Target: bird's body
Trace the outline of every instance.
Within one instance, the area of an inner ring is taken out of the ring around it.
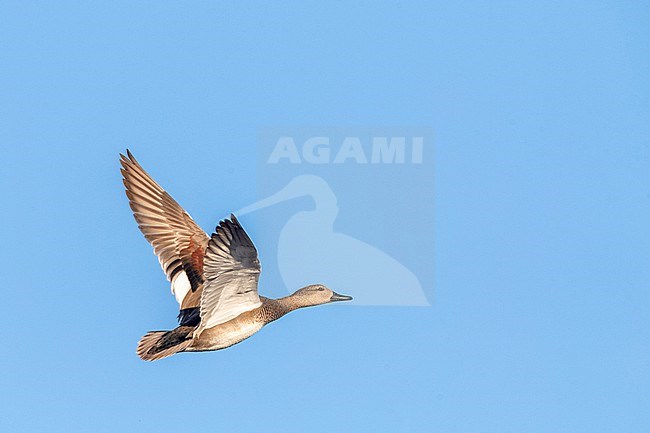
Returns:
[[[258,331],[264,326],[293,310],[285,299],[271,299],[261,297],[262,301],[262,306],[250,311],[246,312],[227,322],[205,330],[197,340],[196,338],[185,351],[205,351],[216,350],[226,348],[238,343],[251,336]]]
[[[252,311],[243,313],[239,316],[225,323],[210,328],[203,332],[199,338],[193,340],[192,344],[185,351],[208,351],[217,350],[229,347],[242,341],[248,338],[257,332],[269,322],[265,321],[261,312],[261,308]]]
[[[143,336],[138,345],[137,354],[144,360],[156,360],[184,351],[211,351],[226,348],[245,340],[267,324],[298,308],[352,299],[352,297],[340,295],[319,284],[307,286],[284,298],[272,299],[259,296],[257,290],[260,268],[257,252],[252,242],[234,215],[222,221],[210,237],[201,229],[170,195],[156,183],[127,150],[127,156],[121,155],[122,172],[127,195],[136,220],[146,239],[151,243],[163,269],[171,283],[172,292],[180,305],[179,326],[171,331],[152,331]]]

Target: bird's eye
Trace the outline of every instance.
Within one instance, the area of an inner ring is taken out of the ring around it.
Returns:
[[[319,291],[324,291],[324,288],[323,287],[319,287],[318,290]]]

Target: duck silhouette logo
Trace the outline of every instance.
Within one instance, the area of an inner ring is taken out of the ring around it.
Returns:
[[[350,235],[334,231],[334,223],[339,212],[336,195],[328,183],[320,176],[303,174],[294,177],[279,191],[238,211],[239,216],[305,196],[310,196],[315,204],[315,209],[299,211],[292,215],[280,231],[277,252],[277,262],[280,275],[286,287],[298,286],[305,275],[334,287],[346,288],[354,298],[356,305],[430,306],[417,276],[404,265],[387,253]]]

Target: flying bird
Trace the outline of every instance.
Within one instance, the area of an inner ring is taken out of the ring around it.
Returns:
[[[140,339],[136,352],[141,359],[148,361],[158,360],[180,352],[212,351],[226,348],[245,340],[269,323],[296,309],[339,301],[349,301],[352,297],[338,294],[321,284],[309,285],[284,298],[272,299],[258,295],[258,282],[261,269],[256,248],[234,215],[221,221],[210,237],[195,223],[187,212],[150,176],[127,149],[127,155],[120,154],[121,170],[130,206],[140,229],[153,248],[171,285],[171,290],[180,306],[178,318],[179,326],[169,331],[150,331]]]

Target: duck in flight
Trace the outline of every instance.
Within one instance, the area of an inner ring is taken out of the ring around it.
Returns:
[[[181,352],[213,351],[226,348],[245,340],[269,323],[296,309],[339,301],[349,301],[352,297],[338,294],[321,284],[309,285],[284,298],[272,299],[258,295],[258,282],[261,269],[255,246],[234,215],[220,222],[213,234],[209,237],[164,189],[154,181],[127,149],[127,156],[120,154],[121,170],[130,206],[140,229],[153,248],[171,285],[171,290],[180,306],[179,326],[169,331],[151,331],[143,336],[137,346],[137,354],[142,360],[153,361]]]

